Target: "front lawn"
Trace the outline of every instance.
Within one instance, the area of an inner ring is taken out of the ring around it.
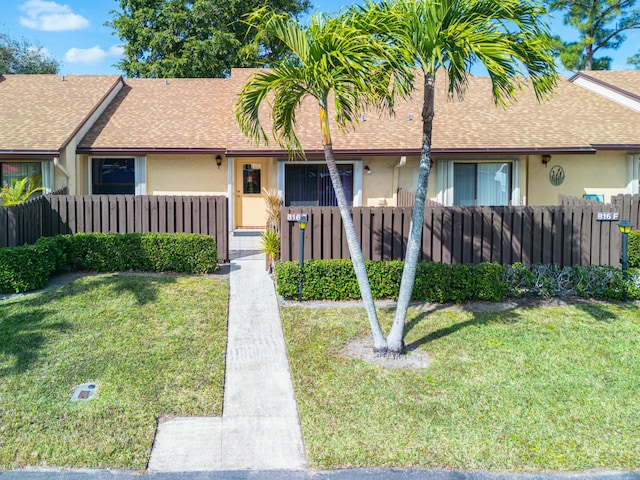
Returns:
[[[53,290],[0,302],[0,469],[35,466],[124,468],[144,469],[148,460],[158,418],[163,415],[221,415],[222,407],[228,290],[228,283],[224,278],[125,274],[87,277]],[[99,387],[95,398],[86,402],[69,402],[76,385],[91,381]]]
[[[393,370],[342,355],[343,345],[356,337],[370,335],[364,309],[319,309],[288,307],[281,310],[307,453],[312,467],[323,469],[349,467],[413,467],[482,470],[539,471],[577,470],[593,468],[640,470],[640,307],[590,302],[571,306],[518,308],[502,311],[474,311],[469,309],[437,307],[432,313],[411,309],[406,344],[429,351],[433,362],[422,370]],[[393,311],[380,312],[387,332]]]

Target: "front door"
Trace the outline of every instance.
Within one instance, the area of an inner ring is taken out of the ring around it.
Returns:
[[[235,228],[249,228],[264,229],[266,224],[266,213],[265,204],[262,194],[262,190],[267,184],[267,160],[263,159],[236,159],[235,186],[236,191],[235,212]]]

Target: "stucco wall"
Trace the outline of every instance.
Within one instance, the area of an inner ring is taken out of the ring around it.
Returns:
[[[559,194],[581,197],[585,194],[603,194],[605,202],[609,202],[612,195],[626,193],[627,177],[627,159],[626,152],[600,152],[594,155],[553,155],[546,168],[542,163],[540,157],[533,155],[529,157],[529,166],[528,205],[556,205]],[[553,186],[548,176],[555,165],[561,166],[564,170],[564,181],[560,186]]]
[[[227,162],[224,156],[220,168],[216,164],[215,155],[187,155],[152,154],[146,156],[147,176],[146,174],[147,194],[152,195],[227,195]]]

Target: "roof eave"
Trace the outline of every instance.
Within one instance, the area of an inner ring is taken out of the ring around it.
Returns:
[[[451,155],[503,155],[556,154],[596,154],[596,149],[592,146],[575,146],[573,147],[526,147],[504,148],[435,148],[431,150],[432,155],[442,156]],[[334,155],[339,156],[418,156],[422,153],[420,148],[406,148],[404,149],[334,149]],[[252,149],[253,150],[228,149],[225,154],[230,157],[253,157],[258,156],[277,157],[290,156],[286,150]],[[324,156],[323,150],[309,149],[304,151],[307,157]]]
[[[205,148],[189,147],[78,147],[76,151],[79,154],[101,154],[106,155],[110,154],[114,155],[133,154],[146,154],[148,153],[161,154],[165,153],[170,154],[225,154],[226,148],[210,147]]]
[[[0,150],[0,158],[6,159],[9,158],[14,159],[18,157],[27,158],[32,158],[36,159],[59,157],[61,152],[58,150],[18,150],[14,149],[12,150]]]

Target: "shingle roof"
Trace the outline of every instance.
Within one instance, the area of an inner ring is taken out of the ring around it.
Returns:
[[[92,76],[69,75],[62,77],[58,75],[0,75],[0,153],[9,154],[13,152],[59,152],[112,89],[116,86],[120,78],[118,75]]]
[[[572,79],[576,77],[583,77],[589,79],[595,79],[597,82],[606,84],[623,93],[626,93],[635,98],[640,99],[640,70],[619,70],[617,71],[598,71],[578,72]]]
[[[495,107],[492,101],[490,79],[486,77],[470,77],[464,101],[449,100],[441,74],[436,84],[436,109],[432,146],[435,153],[485,152],[592,151],[594,145],[621,146],[640,144],[640,114],[578,86],[561,78],[551,98],[538,104],[530,86],[525,85],[517,100],[506,108]],[[283,150],[275,141],[258,146],[249,141],[240,131],[235,121],[234,106],[241,88],[255,69],[234,69],[229,79],[126,79],[122,90],[80,143],[79,150],[97,152],[138,151],[143,152],[185,150],[226,152],[230,155],[283,155]],[[373,112],[365,112],[365,121],[346,134],[340,134],[334,123],[332,131],[335,151],[347,155],[378,154],[382,152],[419,152],[422,138],[422,87],[418,86],[411,99],[398,103],[395,116]],[[308,153],[320,153],[322,149],[317,103],[309,97],[304,102],[298,114],[296,131]],[[68,115],[67,109],[49,98],[56,92],[47,94],[40,102],[37,88],[33,87],[27,95],[43,104],[48,98],[50,105],[41,119],[49,114]],[[27,128],[22,127],[22,136],[14,135],[19,141],[34,143]],[[266,105],[261,115],[265,129],[269,131],[270,120]],[[11,137],[3,126],[0,130],[0,140]],[[96,77],[79,77],[87,80],[87,84],[99,83]],[[78,96],[84,97],[88,94],[79,88]]]
[[[591,150],[594,144],[616,144],[623,145],[640,143],[640,117],[637,113],[579,87],[561,78],[553,95],[549,100],[538,103],[530,86],[525,85],[517,99],[506,108],[496,107],[492,102],[490,78],[486,77],[471,77],[463,101],[449,99],[441,74],[436,83],[436,101],[432,147],[435,152],[488,152],[504,151],[524,152],[565,150],[570,151]],[[418,86],[411,99],[397,104],[395,117],[370,113],[365,115],[365,121],[347,135],[338,135],[335,125],[332,130],[334,150],[356,152],[388,150],[420,150],[422,135],[422,86]],[[305,148],[312,151],[321,151],[318,109],[312,99],[304,103],[298,118],[297,133]],[[249,143],[234,124],[228,138],[227,147],[236,154],[271,148],[278,149],[277,144],[258,147]],[[239,72],[240,81],[235,90],[239,91],[251,71],[233,69],[232,78]],[[265,125],[270,124],[267,113],[261,116]]]
[[[215,149],[223,151],[226,143],[227,125],[234,120],[230,113],[230,99],[227,89],[227,79],[126,79],[124,87],[94,126],[80,143],[79,150],[132,150]]]

